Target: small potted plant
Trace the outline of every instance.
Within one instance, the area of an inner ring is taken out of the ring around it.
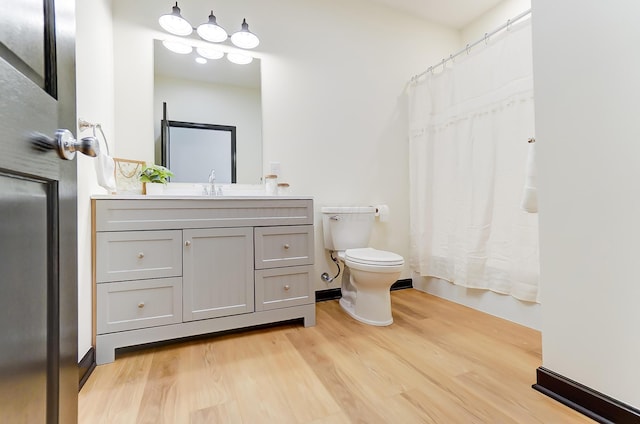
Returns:
[[[140,181],[144,183],[144,191],[146,195],[161,194],[164,190],[164,186],[168,183],[168,178],[175,175],[167,168],[159,165],[151,164],[153,165],[145,166],[140,175]]]

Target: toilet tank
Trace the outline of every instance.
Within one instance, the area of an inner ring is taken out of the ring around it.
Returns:
[[[324,245],[325,249],[336,251],[343,251],[347,249],[368,247],[375,216],[375,207],[371,206],[364,207],[325,207],[321,208],[323,224]]]

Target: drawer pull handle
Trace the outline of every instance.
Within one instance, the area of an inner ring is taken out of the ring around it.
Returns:
[[[143,252],[139,252],[137,256],[141,259],[144,258],[144,254]]]
[[[284,249],[289,249],[290,247],[290,245],[288,244],[284,244]]]
[[[185,240],[185,246],[189,247],[191,245],[191,241],[187,240],[186,242]]]
[[[291,290],[289,289],[291,288],[290,285],[285,285],[284,288],[285,291]]]
[[[139,302],[138,304],[138,308],[142,309],[143,307],[144,309],[145,303],[143,302]]]

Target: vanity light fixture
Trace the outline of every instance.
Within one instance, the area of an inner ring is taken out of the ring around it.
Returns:
[[[175,35],[186,36],[192,33],[193,29],[190,23],[185,19],[184,19],[180,13],[180,9],[177,2],[172,9],[172,13],[163,15],[159,19],[159,23],[161,27],[170,33]]]
[[[230,39],[235,46],[245,49],[251,49],[259,46],[259,40],[257,36],[250,31],[245,19],[243,19],[240,30],[229,36],[225,30],[218,24],[215,16],[211,10],[208,21],[198,26],[196,30],[197,34],[203,39],[210,42],[220,43]],[[194,29],[188,21],[181,16],[177,1],[172,8],[172,13],[163,15],[159,19],[160,26],[171,34],[186,36],[190,35]]]
[[[206,64],[207,62],[207,60],[205,58],[201,57],[196,57],[195,60],[198,64]]]
[[[248,25],[245,18],[243,20],[240,31],[238,31],[231,35],[231,42],[238,47],[246,49],[251,49],[257,47],[259,44],[259,40],[257,36],[253,33],[249,31]]]
[[[222,27],[217,24],[215,15],[213,15],[213,11],[211,11],[208,22],[202,24],[198,26],[197,30],[197,34],[203,39],[207,41],[214,42],[218,43],[224,41],[228,38],[228,34]]]

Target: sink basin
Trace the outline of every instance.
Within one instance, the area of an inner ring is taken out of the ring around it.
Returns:
[[[257,184],[216,184],[216,188],[218,189],[218,196],[227,197],[243,197],[247,196],[252,197],[260,197],[265,196],[264,186]],[[168,183],[164,191],[164,195],[171,196],[191,196],[214,197],[206,193],[209,188],[209,184],[205,183]]]

